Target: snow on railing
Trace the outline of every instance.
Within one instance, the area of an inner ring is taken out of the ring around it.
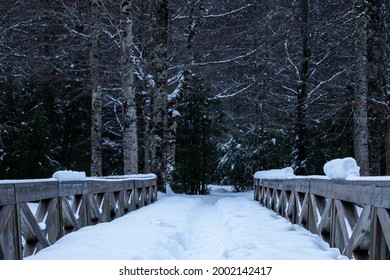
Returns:
[[[20,259],[33,254],[44,248],[49,246],[66,234],[77,230],[82,227],[112,220],[156,201],[157,197],[156,176],[152,174],[105,177],[86,177],[84,172],[66,171],[60,171],[53,174],[53,178],[29,180],[0,180],[0,259]]]

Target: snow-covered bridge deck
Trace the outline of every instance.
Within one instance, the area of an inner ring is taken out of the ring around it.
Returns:
[[[285,219],[262,206],[253,199],[253,191],[242,193],[233,193],[222,187],[213,187],[211,196],[166,195],[161,193],[157,202],[128,214],[109,223],[104,223],[89,227],[85,227],[62,238],[53,245],[28,258],[29,259],[112,259],[116,260],[123,259],[127,260],[170,259],[192,260],[213,259],[217,260],[230,259],[293,259],[303,260],[308,259],[346,259],[340,253],[338,249],[333,249],[319,237],[300,227],[292,224]]]

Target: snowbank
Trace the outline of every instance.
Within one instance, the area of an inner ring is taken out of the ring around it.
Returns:
[[[254,176],[255,179],[289,179],[295,177],[293,169],[291,167],[287,167],[283,169],[275,169],[269,170],[257,171]]]
[[[85,172],[66,170],[62,171],[58,171],[53,174],[52,177],[60,181],[79,180],[85,180],[86,178],[86,174]]]
[[[324,165],[323,169],[326,176],[332,179],[347,179],[353,177],[359,177],[360,175],[360,168],[357,164],[355,159],[351,157],[348,157],[340,159],[335,159],[328,162]]]

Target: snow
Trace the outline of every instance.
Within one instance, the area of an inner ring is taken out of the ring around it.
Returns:
[[[360,177],[360,168],[357,164],[356,160],[350,156],[345,158],[329,160],[323,167],[325,175],[296,176],[292,168],[288,167],[281,169],[276,169],[257,171],[254,175],[254,179],[294,179],[292,178],[301,179],[305,178],[310,179],[334,179],[357,180],[390,180],[390,176]]]
[[[346,179],[350,178],[359,177],[360,175],[360,168],[357,164],[355,159],[351,157],[348,157],[340,159],[335,159],[328,162],[324,165],[323,169],[326,176],[332,179]]]
[[[156,179],[157,177],[155,174],[151,173],[147,174],[141,174],[123,175],[115,175],[104,177],[95,178],[93,177],[88,177],[94,180],[105,180],[120,179],[139,180],[147,180]]]
[[[122,180],[141,180],[156,179],[156,175],[154,174],[143,174],[123,175],[119,175],[103,177],[87,177],[85,172],[66,170],[62,171],[58,171],[56,172],[51,176],[55,179],[59,181],[83,180],[89,179],[103,181],[109,181],[121,179]]]
[[[159,193],[159,200],[151,205],[141,208],[111,222],[86,227],[65,236],[49,247],[25,259],[30,260],[95,260],[100,259],[111,260],[242,260],[272,259],[277,260],[330,260],[347,259],[336,249],[332,248],[319,237],[277,215],[253,200],[253,191],[238,193],[233,193],[231,187],[210,186],[212,195],[202,196],[179,195],[172,192],[168,195]]]
[[[40,183],[53,182],[57,182],[57,180],[53,178],[45,178],[43,179],[12,179],[0,180],[0,184],[9,184],[26,183]]]
[[[255,179],[289,179],[295,177],[293,169],[290,167],[285,167],[287,168],[279,169],[273,169],[269,170],[257,171],[254,176]]]
[[[58,180],[59,181],[79,180],[85,180],[86,178],[86,174],[85,172],[66,170],[62,170],[64,171],[59,171],[55,172],[52,176],[53,178]]]

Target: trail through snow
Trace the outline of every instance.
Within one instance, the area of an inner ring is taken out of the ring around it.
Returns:
[[[168,196],[161,194],[156,203],[132,212],[111,222],[83,228],[76,232],[66,235],[51,246],[26,259],[60,259],[109,259],[118,260],[123,259],[146,260],[192,259],[202,260],[209,259],[213,260],[234,259],[240,260],[251,259],[268,259],[281,260],[295,259],[299,260],[312,259],[345,259],[337,249],[331,248],[317,236],[291,223],[267,209],[259,205],[253,198],[253,192],[239,193],[232,193],[223,188],[214,187],[212,195],[206,196],[196,196],[178,195]]]

